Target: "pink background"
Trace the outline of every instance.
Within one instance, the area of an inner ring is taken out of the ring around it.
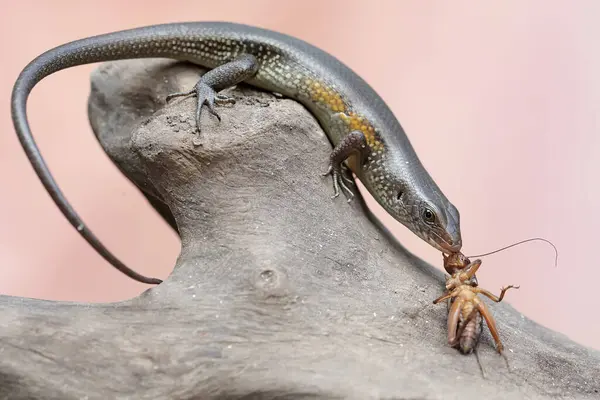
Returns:
[[[600,298],[597,294],[600,269],[595,259],[600,217],[598,171],[600,167],[599,135],[600,101],[600,59],[598,48],[600,1],[510,1],[487,3],[472,1],[222,1],[47,1],[3,1],[0,16],[0,132],[0,177],[3,187],[0,208],[0,294],[51,299],[102,302],[131,298],[147,286],[133,282],[110,267],[81,238],[58,211],[33,172],[13,132],[9,109],[10,90],[20,70],[33,58],[49,48],[81,37],[148,24],[190,20],[228,20],[253,24],[301,37],[335,55],[367,80],[389,104],[401,122],[426,167],[461,213],[465,253],[485,252],[533,235],[552,240],[560,249],[559,267],[553,268],[553,250],[544,243],[532,243],[487,258],[478,276],[481,285],[497,293],[502,285],[519,284],[522,289],[509,292],[506,300],[527,316],[580,342],[600,349]],[[133,268],[151,276],[168,277],[179,252],[178,239],[115,168],[99,147],[87,122],[86,103],[89,92],[89,76],[94,64],[63,71],[46,79],[35,88],[28,107],[32,129],[53,173],[75,208],[106,245]],[[411,251],[440,267],[440,254],[388,217],[388,226]]]

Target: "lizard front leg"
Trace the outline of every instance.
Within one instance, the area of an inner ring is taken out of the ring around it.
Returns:
[[[176,97],[196,96],[197,100],[195,120],[197,129],[197,134],[193,144],[197,145],[200,143],[196,142],[202,127],[200,123],[203,106],[206,105],[210,113],[214,115],[221,122],[221,117],[215,109],[215,102],[225,102],[234,103],[234,100],[217,93],[222,90],[233,86],[255,75],[258,70],[259,65],[256,57],[250,54],[244,54],[231,61],[217,67],[205,73],[194,87],[189,91],[173,93],[167,96],[166,100],[167,102]]]
[[[334,148],[330,155],[330,163],[327,171],[322,176],[332,175],[333,179],[334,194],[332,198],[339,197],[340,186],[347,194],[347,201],[349,202],[353,199],[354,195],[344,182],[344,180],[351,181],[344,176],[343,163],[348,157],[354,153],[358,153],[362,160],[369,150],[365,136],[361,131],[352,131],[341,140]]]

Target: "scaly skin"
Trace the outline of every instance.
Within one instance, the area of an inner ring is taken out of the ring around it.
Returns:
[[[143,277],[128,269],[101,244],[69,204],[52,177],[31,135],[26,114],[26,102],[31,89],[44,77],[60,70],[78,65],[122,59],[161,57],[184,60],[212,69],[190,93],[199,96],[197,122],[200,129],[200,114],[204,104],[215,115],[214,102],[219,99],[218,91],[241,81],[263,89],[278,92],[302,103],[318,120],[334,146],[328,172],[332,174],[337,196],[339,186],[345,188],[341,164],[345,161],[367,189],[389,214],[435,248],[446,253],[459,252],[461,245],[459,214],[421,164],[403,129],[386,104],[364,80],[332,56],[298,39],[274,32],[239,24],[214,22],[198,22],[155,25],[96,36],[72,42],[48,51],[31,62],[23,71],[14,86],[12,100],[12,116],[17,134],[36,172],[58,206],[69,220],[95,249],[117,268],[137,280],[153,283],[161,282]]]

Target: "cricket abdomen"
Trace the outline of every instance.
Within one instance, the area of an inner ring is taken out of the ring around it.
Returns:
[[[464,306],[460,316],[459,327],[467,321],[465,327],[458,341],[458,349],[464,354],[469,354],[474,350],[478,343],[482,329],[482,318],[480,313],[475,308],[471,302],[467,302]],[[466,320],[472,312],[475,312],[475,316],[468,321]]]

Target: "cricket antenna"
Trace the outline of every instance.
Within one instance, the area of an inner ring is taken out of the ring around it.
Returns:
[[[468,256],[468,258],[481,257],[496,253],[507,249],[527,242],[539,240],[537,241],[543,241],[549,244],[554,248],[555,254],[555,267],[557,266],[558,256],[558,251],[556,247],[553,243],[548,240],[541,238],[535,237],[537,238],[532,238],[520,241],[504,247],[487,253],[476,255]]]

